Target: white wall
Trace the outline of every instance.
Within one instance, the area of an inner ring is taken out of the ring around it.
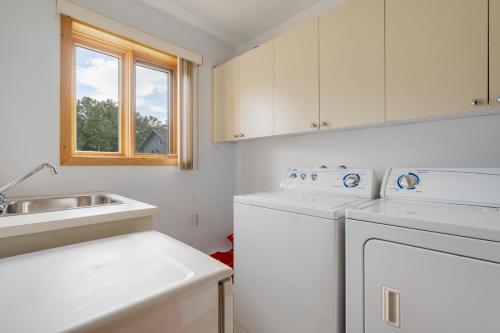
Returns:
[[[415,166],[438,167],[442,166],[469,167],[500,167],[500,113],[489,116],[436,121],[401,125],[387,125],[362,129],[351,129],[313,134],[271,138],[237,143],[236,154],[236,194],[247,193],[269,190],[278,188],[282,177],[289,166],[316,167],[322,165],[333,167],[342,163],[348,167],[375,168],[379,178],[383,178],[384,170],[390,166]],[[236,54],[240,54],[316,17],[333,9],[347,0],[323,0],[310,8],[241,45],[236,48]]]
[[[289,166],[312,167],[323,165],[334,167],[341,164],[355,168],[374,168],[381,180],[386,168],[390,166],[413,167],[500,167],[500,113],[495,115],[400,125],[383,126],[372,128],[337,131],[288,137],[279,137],[255,141],[241,142],[237,144],[236,159],[236,193],[248,193],[269,190],[278,188],[282,177]]]
[[[204,56],[204,64],[199,70],[199,171],[180,172],[174,167],[61,167],[59,176],[52,177],[45,170],[11,192],[10,195],[58,193],[104,190],[118,193],[159,206],[162,214],[155,219],[155,228],[206,251],[227,245],[224,237],[232,230],[232,197],[234,189],[234,145],[211,145],[211,66],[222,62],[233,55],[233,49],[191,28],[136,2],[129,0],[77,0],[78,3],[194,51]],[[59,17],[56,13],[55,0],[0,0],[0,101],[0,185],[22,174],[37,164],[43,162],[59,163]],[[192,227],[192,215],[195,211],[199,213],[200,227]]]
[[[106,190],[115,192],[157,205],[161,208],[161,215],[155,219],[155,228],[206,251],[227,245],[224,236],[232,230],[232,195],[277,188],[283,174],[289,165],[310,166],[344,164],[351,167],[375,167],[380,177],[387,166],[500,166],[500,115],[412,124],[328,132],[318,134],[273,138],[230,144],[211,144],[211,65],[221,63],[233,55],[233,49],[193,29],[132,0],[76,0],[81,4],[204,55],[204,65],[200,68],[199,97],[199,171],[181,172],[172,167],[61,167],[59,176],[53,177],[46,172],[35,176],[11,193],[19,195]],[[46,161],[59,164],[59,20],[55,10],[55,0],[0,0],[0,101],[0,185],[40,163]],[[237,48],[239,53],[288,29],[338,4],[342,0],[327,0]],[[193,212],[200,213],[200,227],[192,227],[191,220]]]
[[[240,55],[245,52],[263,43],[276,37],[281,34],[294,28],[320,15],[333,9],[347,0],[321,0],[315,5],[292,17],[248,41],[238,46],[235,51],[236,55]]]

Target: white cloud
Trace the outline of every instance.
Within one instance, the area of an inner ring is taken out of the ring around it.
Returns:
[[[119,64],[118,59],[107,59],[95,57],[85,61],[84,65],[77,67],[77,85],[81,87],[81,90],[77,92],[79,96],[84,95],[99,100],[113,99],[118,102],[119,90],[119,76],[118,72]],[[166,120],[168,113],[168,99],[166,95],[168,91],[168,76],[162,72],[137,65],[136,72],[136,107],[139,112],[149,115],[152,115],[162,120]]]
[[[163,94],[167,92],[168,88],[168,77],[166,73],[140,66],[136,66],[136,95],[138,98],[153,95],[158,93]]]
[[[139,112],[157,117],[161,120],[166,120],[168,108],[167,104],[168,100],[166,94],[168,91],[168,76],[163,72],[162,72],[137,65],[136,72],[136,107]]]
[[[90,97],[99,100],[103,100],[110,99],[118,101],[119,91],[118,60],[108,60],[100,58],[94,58],[87,62],[85,67],[83,66],[77,67],[77,83],[92,88],[92,92],[86,94]]]
[[[151,105],[150,104],[149,109],[152,113],[166,113],[167,111],[166,106]]]

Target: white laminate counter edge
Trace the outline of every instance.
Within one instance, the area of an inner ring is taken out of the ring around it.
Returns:
[[[11,237],[55,230],[84,226],[121,220],[141,218],[156,215],[160,210],[155,206],[147,204],[122,196],[115,194],[103,192],[93,192],[91,193],[78,193],[78,195],[83,194],[104,194],[109,195],[123,203],[106,205],[48,212],[22,215],[4,216],[0,216],[0,238]],[[61,195],[52,195],[48,196],[41,196],[35,198],[43,198],[60,197]],[[21,198],[10,198],[13,200],[28,199],[25,197]]]

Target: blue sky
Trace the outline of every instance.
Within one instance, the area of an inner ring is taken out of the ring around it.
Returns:
[[[103,100],[110,99],[118,101],[119,91],[119,59],[115,57],[81,47],[76,47],[76,94],[78,99],[87,96],[99,100]],[[167,73],[140,66],[136,66],[136,111],[144,115],[150,115],[156,117],[162,121],[166,121],[168,116],[168,85],[169,81]]]

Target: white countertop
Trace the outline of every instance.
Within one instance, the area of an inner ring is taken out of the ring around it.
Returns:
[[[95,192],[91,193],[78,193],[78,195],[91,194],[103,194],[108,195],[122,203],[64,210],[40,213],[8,216],[0,216],[0,238],[10,237],[48,231],[115,221],[120,220],[151,216],[160,212],[157,207],[134,200],[120,195],[102,192]],[[60,197],[65,195],[50,196],[30,197],[28,198],[43,198]],[[29,197],[21,198],[9,198],[9,201],[24,199]]]
[[[232,272],[230,268],[189,246],[156,231],[146,231],[97,240],[0,259],[0,332],[39,332],[37,333],[86,330],[120,319],[152,302],[174,299],[189,290],[208,283],[217,282],[231,276]]]

